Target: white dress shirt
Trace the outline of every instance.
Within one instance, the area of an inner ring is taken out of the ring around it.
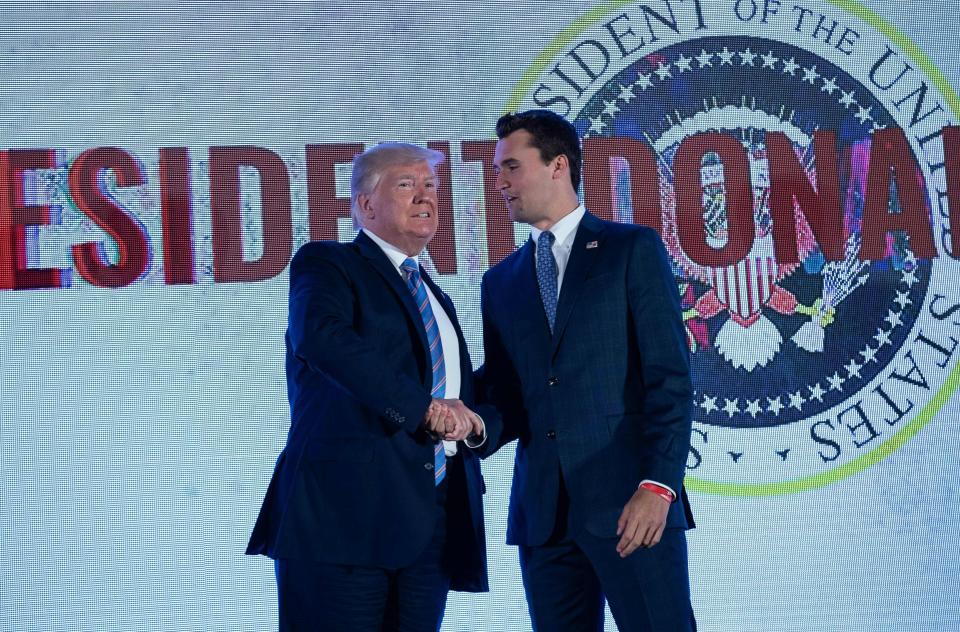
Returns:
[[[433,293],[429,285],[424,283],[429,302],[438,326],[446,378],[443,397],[449,399],[459,399],[461,382],[459,342],[454,328],[446,312]],[[365,233],[381,248],[406,284],[406,276],[399,266],[409,257],[405,253],[385,241],[368,229],[363,229]],[[447,456],[454,456],[457,451],[456,441],[444,441],[444,450]],[[416,262],[419,255],[410,257]]]
[[[581,204],[549,228],[555,239],[552,248],[556,261],[558,272],[557,284],[558,288],[558,298],[567,265],[579,225],[586,212],[585,207]],[[543,231],[531,226],[531,237],[535,243]]]

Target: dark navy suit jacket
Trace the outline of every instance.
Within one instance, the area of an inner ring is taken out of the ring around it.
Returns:
[[[642,480],[649,479],[669,486],[680,495],[668,512],[667,527],[690,528],[694,524],[682,483],[690,442],[692,394],[688,353],[676,284],[660,237],[650,228],[603,221],[587,212],[578,228],[560,291],[554,332],[551,336],[539,292],[535,268],[535,246],[532,239],[485,274],[482,286],[485,362],[480,372],[485,398],[496,405],[504,419],[486,423],[491,443],[486,452],[518,438],[508,524],[507,543],[537,546],[547,541],[555,525],[561,471],[570,498],[570,519],[599,537],[615,537],[618,517]]]
[[[286,337],[286,370],[292,422],[285,448],[280,456],[246,552],[276,558],[307,558],[323,563],[399,568],[414,562],[432,538],[438,508],[433,469],[434,445],[420,426],[429,404],[432,375],[424,327],[409,289],[382,250],[362,231],[353,243],[314,242],[304,245],[291,261],[288,327]],[[487,591],[486,559],[482,504],[483,484],[478,457],[460,443],[457,455],[448,461],[448,551],[453,590]],[[453,323],[459,341],[462,381],[460,399],[473,404],[472,366],[452,302],[421,269],[421,274]],[[495,412],[483,411],[484,420],[496,420]]]

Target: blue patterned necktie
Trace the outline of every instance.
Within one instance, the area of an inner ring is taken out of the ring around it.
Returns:
[[[541,296],[551,333],[553,332],[556,316],[558,297],[558,267],[552,249],[555,238],[551,232],[543,231],[537,240],[536,259],[536,269],[539,288]]]
[[[431,395],[436,398],[444,398],[446,377],[440,334],[438,324],[434,316],[426,289],[421,279],[417,262],[410,258],[406,258],[402,263],[400,267],[406,274],[407,285],[417,305],[424,327],[429,348],[432,368],[432,384]],[[435,484],[439,485],[445,475],[446,460],[442,441],[437,441],[434,448],[434,462]]]

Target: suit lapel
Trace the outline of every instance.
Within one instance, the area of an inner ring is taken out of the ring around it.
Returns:
[[[518,335],[519,342],[530,347],[540,353],[549,348],[550,333],[545,310],[543,304],[536,275],[535,242],[529,238],[518,251],[512,272],[515,282],[513,286],[508,289],[509,295],[505,296],[505,301],[513,307],[509,311],[517,321],[513,325],[518,325],[521,319],[525,320],[525,328],[531,335]]]
[[[423,352],[429,357],[426,334],[420,314],[410,291],[403,278],[387,257],[379,246],[361,230],[354,241],[360,252],[383,278],[402,303],[409,319],[415,324],[413,328],[418,334]]]
[[[553,352],[555,352],[574,306],[582,290],[587,273],[595,263],[597,254],[602,246],[601,238],[603,229],[601,221],[590,213],[586,213],[578,227],[563,279],[557,307],[557,312],[553,336]]]
[[[425,270],[421,266],[421,277],[430,289],[434,296],[440,304],[454,328],[458,337],[458,341],[462,341],[464,337],[457,318],[455,308],[451,300],[428,275]]]
[[[468,381],[465,376],[467,371],[472,373],[472,366],[469,359],[469,351],[467,347],[465,338],[457,318],[455,306],[449,296],[439,288],[421,267],[421,275],[423,279],[435,296],[446,314],[456,333],[459,351],[461,376],[460,383],[461,397],[465,394]]]

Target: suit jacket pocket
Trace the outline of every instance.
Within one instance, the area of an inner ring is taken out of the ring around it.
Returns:
[[[359,462],[371,462],[374,458],[374,444],[370,439],[329,439],[314,441],[307,452],[313,460],[324,461]]]

